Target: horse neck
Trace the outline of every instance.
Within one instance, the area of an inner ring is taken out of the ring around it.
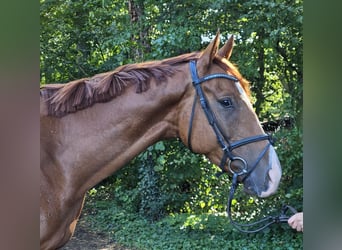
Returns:
[[[106,103],[97,104],[92,107],[85,110],[70,114],[60,119],[59,123],[58,147],[55,151],[61,170],[65,175],[66,182],[75,190],[81,194],[123,166],[150,145],[160,140],[179,136],[178,128],[179,102],[185,91],[184,81],[182,76],[182,72],[177,72],[169,83],[151,83],[151,88],[144,93],[136,94],[133,88],[127,89],[126,93]]]

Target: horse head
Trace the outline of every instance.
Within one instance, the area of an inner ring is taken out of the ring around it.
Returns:
[[[271,138],[264,131],[253,108],[250,98],[249,85],[248,81],[242,77],[237,68],[229,61],[233,48],[233,36],[230,37],[223,47],[219,49],[220,36],[219,31],[214,39],[196,60],[191,61],[189,65],[190,78],[193,86],[186,95],[179,121],[181,140],[194,152],[204,154],[215,164],[221,167],[223,171],[236,175],[238,180],[243,183],[245,192],[260,197],[267,197],[276,192],[281,176],[281,167],[276,153],[272,145]]]

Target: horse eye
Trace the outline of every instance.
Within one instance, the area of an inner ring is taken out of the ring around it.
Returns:
[[[226,98],[219,100],[219,102],[223,107],[228,108],[232,108],[233,106],[233,104],[231,98],[227,98],[226,96]]]

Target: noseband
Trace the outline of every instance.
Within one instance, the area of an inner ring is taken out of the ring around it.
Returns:
[[[210,107],[200,83],[216,78],[224,78],[238,83],[238,79],[231,75],[222,73],[212,74],[199,78],[197,73],[196,62],[192,60],[190,63],[190,70],[192,78],[192,82],[196,92],[193,103],[188,132],[188,147],[192,152],[192,146],[191,141],[193,121],[197,100],[199,98],[201,106],[216,136],[218,143],[223,151],[223,155],[219,165],[221,169],[220,175],[226,172],[224,166],[229,158],[228,169],[233,175],[232,183],[228,199],[227,212],[229,218],[232,223],[239,231],[247,233],[254,233],[262,230],[274,223],[286,223],[289,217],[285,213],[290,209],[293,214],[297,211],[290,206],[284,205],[279,216],[268,216],[256,222],[247,224],[241,224],[234,221],[231,215],[231,208],[233,197],[239,181],[237,177],[242,176],[240,181],[244,182],[249,175],[253,172],[260,161],[273,143],[271,136],[266,134],[253,136],[232,142],[229,141],[220,126],[213,112]],[[264,149],[261,152],[253,165],[248,170],[248,163],[242,157],[234,155],[232,151],[237,148],[241,147],[248,144],[257,142],[267,140],[268,142]],[[242,168],[236,171],[232,170],[232,165],[233,161],[242,163]],[[254,227],[259,224],[264,224],[260,227],[252,230],[244,228]]]

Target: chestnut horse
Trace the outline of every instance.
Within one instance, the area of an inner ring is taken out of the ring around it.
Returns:
[[[213,40],[204,51],[186,54],[164,60],[125,65],[112,71],[63,84],[49,84],[40,88],[41,155],[40,170],[40,249],[56,249],[61,247],[69,240],[73,233],[82,208],[86,191],[122,167],[146,148],[160,140],[171,138],[178,138],[194,152],[206,155],[213,163],[219,165],[224,171],[237,173],[239,181],[243,183],[246,192],[265,198],[276,191],[281,177],[281,167],[277,156],[261,126],[250,102],[249,84],[229,60],[234,45],[232,36],[220,50],[219,47],[219,31]]]

